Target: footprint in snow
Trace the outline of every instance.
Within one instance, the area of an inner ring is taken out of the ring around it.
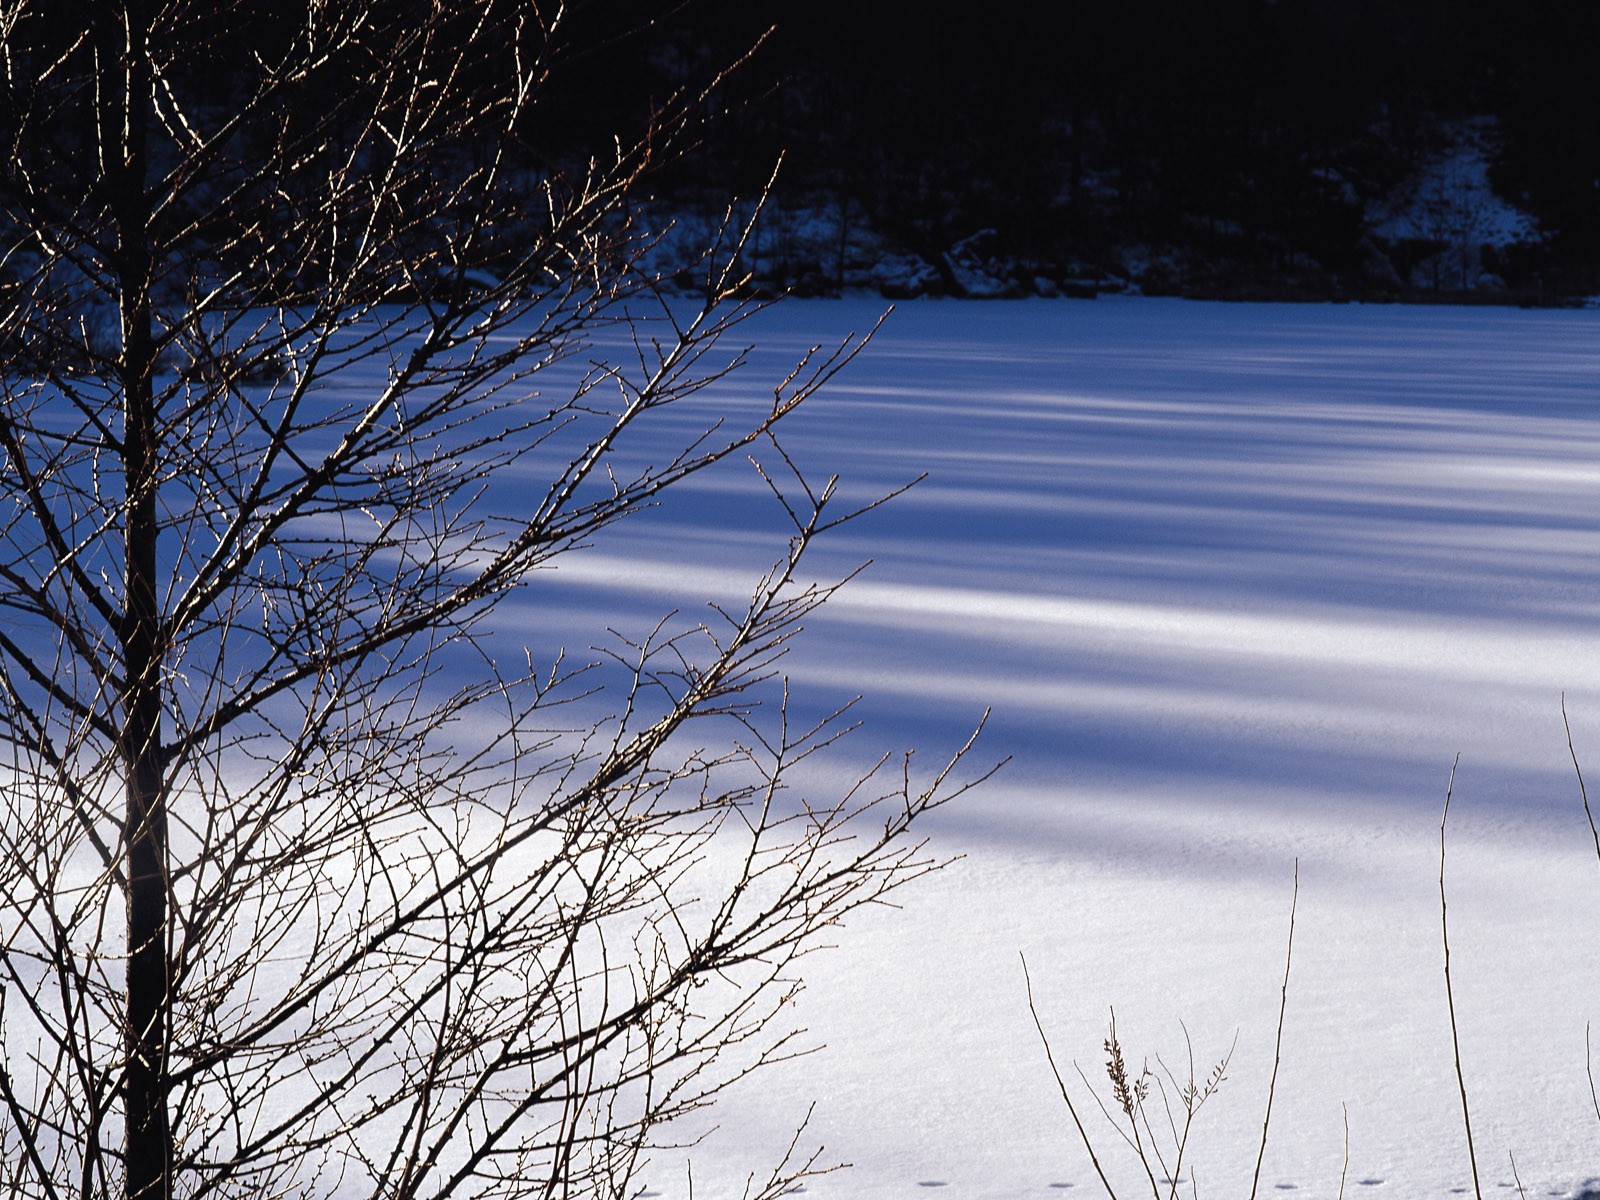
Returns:
[[[1386,1181],[1380,1178],[1374,1178],[1370,1177],[1358,1180],[1358,1185],[1367,1187],[1382,1186]]]
[[[1277,1190],[1298,1190],[1298,1185],[1291,1182],[1283,1182],[1275,1185]]]
[[[947,1181],[937,1180],[924,1180],[918,1182],[918,1187],[929,1188],[942,1188],[948,1186]]]
[[[1067,1189],[1076,1186],[1071,1182],[1051,1182],[1048,1186],[1053,1189]]]

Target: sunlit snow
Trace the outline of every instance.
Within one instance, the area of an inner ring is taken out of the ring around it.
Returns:
[[[1201,1074],[1239,1037],[1226,1082],[1200,1113],[1182,1173],[1204,1199],[1249,1195],[1270,1071],[1295,863],[1300,897],[1280,1072],[1259,1192],[1416,1200],[1471,1189],[1442,975],[1438,893],[1439,813],[1458,752],[1448,859],[1452,966],[1479,1167],[1485,1192],[1530,1194],[1571,1196],[1600,1183],[1600,1126],[1585,1069],[1586,1027],[1600,1012],[1600,869],[1562,731],[1563,691],[1580,758],[1600,777],[1600,323],[1594,313],[1380,307],[1265,307],[1106,299],[1095,302],[915,303],[896,313],[870,349],[787,432],[794,458],[863,501],[927,470],[926,483],[835,536],[811,565],[824,578],[875,561],[816,618],[785,664],[802,704],[815,711],[862,692],[859,759],[913,744],[936,759],[994,707],[979,755],[1014,759],[993,784],[931,825],[937,848],[962,860],[840,932],[838,949],[811,958],[799,1016],[825,1051],[739,1087],[714,1114],[720,1129],[694,1151],[659,1152],[647,1174],[651,1191],[676,1196],[710,1195],[772,1159],[815,1099],[806,1140],[855,1168],[809,1184],[822,1197],[1040,1197],[1102,1190],[1058,1095],[1028,1013],[1020,956],[1026,954],[1041,1015],[1120,1196],[1149,1190],[1068,1063],[1103,1090],[1101,1041],[1112,1005],[1126,1054],[1187,1071],[1183,1021]],[[495,619],[499,637],[535,643],[736,596],[781,547],[781,524],[751,470],[704,478],[539,579]],[[878,304],[858,301],[783,304],[747,328],[761,350],[723,402],[768,389],[785,356],[874,320]]]

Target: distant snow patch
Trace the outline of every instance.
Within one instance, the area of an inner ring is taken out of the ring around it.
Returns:
[[[1420,288],[1463,290],[1495,286],[1496,281],[1484,265],[1484,250],[1538,241],[1541,236],[1536,220],[1495,193],[1490,178],[1490,165],[1499,146],[1499,131],[1494,118],[1480,117],[1449,124],[1445,146],[1423,162],[1421,168],[1401,187],[1367,210],[1368,231],[1386,243],[1431,243],[1441,248],[1412,264],[1409,283]]]

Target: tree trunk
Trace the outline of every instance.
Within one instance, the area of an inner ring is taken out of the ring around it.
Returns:
[[[167,817],[160,750],[161,708],[161,642],[157,592],[156,430],[153,397],[152,271],[147,186],[148,117],[153,84],[143,0],[130,0],[116,12],[101,10],[99,47],[103,57],[102,77],[114,80],[101,100],[101,149],[116,227],[121,336],[122,442],[124,497],[124,605],[119,635],[125,673],[120,754],[126,780],[123,846],[127,872],[127,948],[124,1099],[126,1151],[126,1195],[133,1200],[167,1200],[172,1194],[173,1138],[167,1106],[169,1014],[172,982],[168,947],[169,919]]]

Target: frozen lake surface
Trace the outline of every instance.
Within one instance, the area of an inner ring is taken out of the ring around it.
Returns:
[[[786,664],[804,706],[863,695],[859,758],[915,744],[931,758],[952,748],[992,704],[981,755],[1014,759],[992,785],[931,825],[937,847],[962,861],[841,932],[839,949],[812,957],[799,1015],[825,1051],[743,1085],[715,1113],[721,1129],[693,1153],[697,1195],[768,1163],[815,1099],[809,1138],[855,1168],[809,1184],[822,1197],[1040,1197],[1102,1190],[1052,1081],[1028,1013],[1019,956],[1025,953],[1058,1061],[1076,1060],[1098,1087],[1110,1006],[1130,1062],[1183,1064],[1185,1023],[1202,1074],[1239,1035],[1226,1082],[1199,1115],[1182,1174],[1205,1199],[1248,1195],[1272,1060],[1293,874],[1299,863],[1299,910],[1280,1073],[1259,1191],[1416,1200],[1472,1187],[1451,1053],[1439,934],[1438,825],[1452,760],[1461,754],[1450,818],[1450,939],[1465,1070],[1484,1192],[1529,1194],[1575,1196],[1600,1178],[1600,1127],[1585,1070],[1586,1028],[1600,1012],[1600,869],[1564,742],[1563,692],[1580,756],[1600,780],[1600,314],[1479,309],[1218,305],[1120,298],[1095,302],[919,303],[901,308],[855,365],[795,419],[785,440],[797,459],[863,500],[927,470],[926,483],[836,536],[811,563],[822,577],[875,561],[816,618]],[[778,523],[748,470],[702,478],[541,579],[495,619],[504,635],[550,638],[737,596],[778,551]],[[748,326],[757,360],[727,394],[768,389],[786,356],[872,322],[882,305],[857,301],[786,303]],[[1150,1187],[1072,1077],[1120,1196]],[[650,1190],[684,1196],[688,1151],[657,1154]]]

